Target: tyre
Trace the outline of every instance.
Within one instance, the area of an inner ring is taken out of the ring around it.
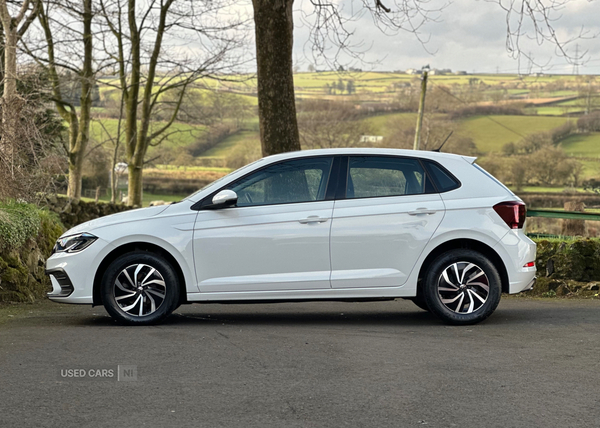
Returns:
[[[180,286],[177,274],[169,262],[157,254],[140,251],[126,254],[118,258],[109,266],[104,275],[101,285],[102,299],[107,312],[120,323],[132,325],[149,325],[159,323],[172,313],[177,307],[179,303]]]
[[[438,257],[431,265],[425,278],[424,293],[425,302],[430,311],[448,324],[461,325],[475,324],[484,320],[492,314],[498,305],[501,297],[501,281],[498,270],[490,260],[479,252],[467,249],[455,249],[447,252]]]

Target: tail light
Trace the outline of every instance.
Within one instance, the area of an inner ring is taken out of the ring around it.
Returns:
[[[526,216],[526,205],[522,202],[513,201],[511,202],[504,202],[497,204],[493,207],[496,212],[504,221],[511,229],[519,229],[523,228]]]

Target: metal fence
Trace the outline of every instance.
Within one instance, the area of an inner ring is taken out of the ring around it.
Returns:
[[[568,211],[544,209],[527,209],[527,217],[550,218],[572,220],[583,220],[600,221],[600,213],[589,213],[573,211]],[[528,233],[527,235],[531,238],[554,238],[568,240],[576,239],[576,237],[564,235],[559,235],[539,233]]]

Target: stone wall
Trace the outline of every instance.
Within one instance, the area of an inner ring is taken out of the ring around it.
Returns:
[[[51,289],[49,279],[45,274],[45,263],[51,252],[57,238],[63,233],[64,229],[57,216],[33,205],[12,202],[5,204],[0,203],[0,301],[9,302],[15,302],[32,301],[43,296]]]
[[[42,201],[41,205],[47,207],[52,212],[57,213],[66,230],[84,222],[92,220],[96,218],[129,210],[133,208],[127,206],[118,204],[86,202],[69,199],[65,197],[61,197],[54,195],[49,195]]]

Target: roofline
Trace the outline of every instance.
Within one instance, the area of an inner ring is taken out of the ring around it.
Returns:
[[[452,158],[454,159],[461,158],[470,163],[474,163],[477,157],[465,156],[449,153],[420,150],[381,148],[328,148],[326,149],[316,149],[287,152],[269,156],[263,159],[267,161],[290,159],[301,157],[307,157],[329,155],[390,155],[412,157],[417,157],[431,159],[445,159]]]

